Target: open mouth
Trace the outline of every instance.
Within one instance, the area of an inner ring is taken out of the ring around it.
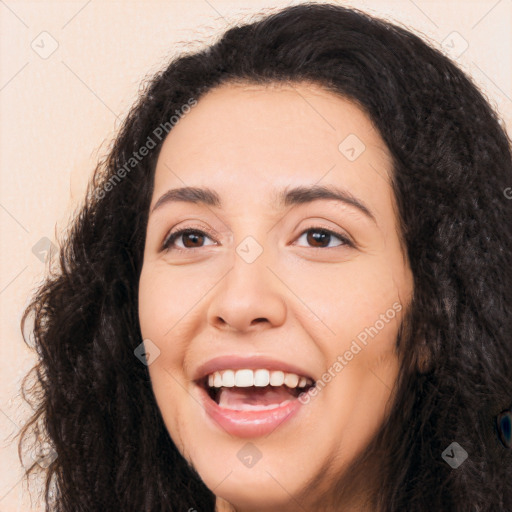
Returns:
[[[217,371],[202,378],[199,382],[210,398],[220,407],[236,411],[263,411],[278,408],[297,398],[303,393],[315,386],[315,382],[309,377],[281,371],[262,369],[251,369]]]

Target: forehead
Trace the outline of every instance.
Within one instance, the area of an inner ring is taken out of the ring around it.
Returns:
[[[391,171],[391,158],[387,148],[368,116],[352,102],[316,85],[302,83],[290,85],[225,84],[207,93],[173,128],[165,140],[157,162],[153,206],[159,195],[170,188],[189,186],[207,186],[218,191],[221,197],[233,202],[267,198],[269,205],[275,205],[278,193],[291,185],[334,185],[366,197],[371,201],[374,195],[390,198],[389,176]]]

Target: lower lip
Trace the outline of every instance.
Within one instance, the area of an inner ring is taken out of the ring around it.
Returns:
[[[228,433],[234,436],[242,438],[248,438],[264,436],[269,434],[289,420],[299,411],[303,404],[297,399],[293,399],[288,403],[280,407],[268,410],[256,411],[241,411],[229,409],[221,407],[212,399],[204,388],[199,386],[202,401],[207,414],[215,423]]]

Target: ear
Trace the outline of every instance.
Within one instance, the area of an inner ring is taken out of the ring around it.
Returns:
[[[232,505],[224,499],[217,496],[216,499],[215,508],[215,512],[236,512],[236,510],[233,505]]]

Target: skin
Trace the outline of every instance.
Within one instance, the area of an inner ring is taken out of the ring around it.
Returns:
[[[176,446],[217,497],[217,510],[296,512],[298,502],[304,510],[327,510],[333,483],[342,479],[348,466],[366,447],[387,413],[400,366],[395,347],[400,322],[412,296],[413,278],[400,240],[394,195],[390,186],[391,160],[387,147],[367,116],[355,104],[317,86],[303,83],[290,85],[228,84],[210,91],[177,124],[165,139],[156,167],[154,192],[149,211],[168,189],[186,186],[214,188],[222,200],[222,207],[177,202],[165,204],[150,214],[139,288],[139,314],[142,337],[157,346],[161,353],[149,366],[154,394],[170,435]],[[357,336],[396,304],[402,309],[349,361],[297,415],[264,437],[245,439],[234,437],[207,418],[191,375],[200,364],[221,354],[260,354],[295,363],[319,379],[350,347]],[[273,202],[274,194],[286,186],[337,185],[363,202],[375,217],[374,221],[354,207],[335,200],[320,199],[310,203],[278,208]],[[196,240],[180,236],[168,253],[160,249],[168,233],[184,227],[211,231]],[[249,235],[262,247],[262,253],[250,264],[238,255],[235,248]],[[337,147],[351,133],[366,145],[364,151],[352,162]],[[261,459],[250,468],[241,463],[236,454],[250,440],[261,453]],[[313,237],[319,227],[347,235],[355,246],[345,245],[334,235],[318,243]],[[340,508],[351,503],[349,495],[343,503],[334,498]]]

